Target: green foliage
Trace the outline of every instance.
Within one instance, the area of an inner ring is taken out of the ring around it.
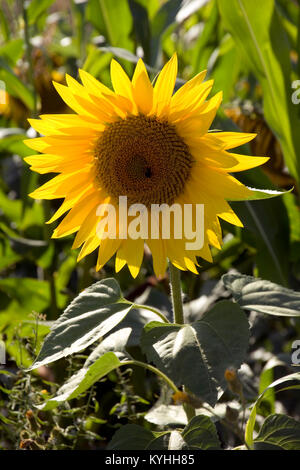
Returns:
[[[283,316],[296,317],[300,317],[300,293],[270,282],[252,277],[239,274],[225,274],[222,279],[226,288],[230,290],[235,300],[241,307],[245,309],[267,314]]]
[[[40,409],[48,410],[54,408],[60,403],[75,398],[82,393],[89,389],[93,384],[113,370],[119,367],[121,363],[112,351],[107,353],[98,358],[95,362],[88,366],[84,366],[59,389],[55,397],[50,399],[44,404],[39,406]]]
[[[287,416],[278,414],[274,414],[269,416],[265,421],[255,441],[254,446],[254,450],[299,450],[300,434],[300,423]]]
[[[224,377],[225,370],[230,367],[239,368],[245,356],[248,345],[249,336],[247,319],[239,307],[227,301],[218,303],[198,321],[187,325],[163,324],[152,322],[145,326],[142,341],[142,347],[148,359],[170,376],[178,386],[183,385],[193,393],[212,406],[217,402],[218,388],[225,388],[226,384]]]
[[[299,374],[291,357],[294,342],[300,338],[300,301],[299,106],[292,101],[292,96],[300,96],[295,84],[300,77],[299,44],[299,3],[286,0],[210,0],[202,2],[187,0],[94,0],[66,3],[64,9],[54,0],[32,0],[18,6],[14,1],[4,1],[0,11],[0,78],[5,84],[7,103],[0,103],[0,339],[5,344],[7,363],[0,366],[0,449],[26,448],[30,449],[193,450],[242,449],[265,450],[298,450],[300,439],[298,407]],[[120,61],[130,76],[141,55],[153,81],[166,60],[176,51],[180,60],[176,88],[206,68],[207,78],[215,80],[213,93],[223,90],[223,104],[213,126],[215,130],[256,132],[255,146],[244,146],[235,151],[240,154],[269,155],[271,160],[264,168],[241,173],[240,180],[252,188],[271,188],[270,191],[253,190],[253,202],[229,202],[244,224],[243,230],[222,222],[225,247],[219,252],[213,249],[214,262],[210,264],[199,258],[199,275],[183,273],[184,324],[173,323],[167,278],[155,280],[150,258],[146,252],[140,275],[134,281],[126,268],[116,275],[111,261],[99,273],[95,273],[96,253],[77,263],[71,237],[51,240],[52,226],[45,224],[57,208],[57,201],[32,201],[27,194],[48,179],[43,175],[32,174],[22,159],[35,153],[22,142],[33,134],[26,119],[40,114],[67,113],[53,88],[52,80],[63,82],[65,72],[77,78],[79,66],[110,87],[109,65],[112,57]]]
[[[258,0],[235,0],[231,2],[224,0],[218,0],[219,9],[226,28],[232,35],[237,47],[241,50],[244,60],[248,63],[251,70],[259,81],[263,89],[264,105],[264,114],[267,121],[279,140],[284,151],[286,163],[292,175],[299,181],[299,163],[297,155],[299,154],[299,134],[297,130],[299,125],[299,119],[297,111],[291,100],[291,82],[292,72],[289,55],[289,45],[286,33],[282,24],[282,20],[277,11],[275,0],[267,0],[262,3]],[[260,14],[256,15],[259,8]]]
[[[92,285],[78,296],[67,308],[57,321],[52,325],[51,332],[44,344],[32,368],[36,368],[48,363],[82,350],[102,337],[115,327],[119,323],[123,320],[132,307],[132,305],[125,301],[121,296],[121,292],[118,283],[113,279],[108,279]]]
[[[220,450],[220,445],[214,424],[207,416],[200,415],[193,418],[190,422],[181,432],[174,430],[167,433],[157,433],[151,432],[137,425],[126,425],[116,432],[108,448],[114,450],[196,450]]]
[[[267,391],[275,386],[280,385],[288,381],[300,381],[300,373],[293,373],[295,374],[290,374],[271,383],[259,396],[255,402],[250,414],[249,418],[247,422],[245,433],[245,443],[251,448],[253,448],[254,442],[253,437],[253,433],[256,419],[257,407],[260,402]],[[294,428],[296,436],[299,431],[299,426],[295,425]],[[266,434],[263,431],[262,435]],[[271,424],[273,421],[271,419]],[[292,437],[290,433],[290,438]]]

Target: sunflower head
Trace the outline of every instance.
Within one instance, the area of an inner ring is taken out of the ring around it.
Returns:
[[[152,252],[155,275],[164,275],[167,258],[180,269],[196,272],[197,257],[212,261],[210,247],[221,248],[222,239],[219,218],[238,226],[243,225],[226,201],[251,198],[251,191],[230,174],[251,168],[267,162],[267,157],[251,157],[230,153],[229,150],[251,140],[256,134],[225,132],[208,132],[221,101],[222,93],[207,99],[213,84],[212,80],[204,81],[205,72],[199,73],[173,94],[177,72],[177,58],[175,54],[164,67],[153,87],[144,64],[140,58],[131,81],[117,61],[111,60],[112,91],[83,70],[79,71],[82,85],[67,74],[67,86],[54,82],[55,88],[74,114],[43,115],[38,119],[31,119],[30,123],[43,137],[27,140],[27,146],[42,153],[25,158],[33,170],[40,173],[55,172],[59,174],[31,194],[32,198],[43,199],[64,198],[64,202],[48,223],[65,215],[52,236],[56,238],[77,232],[73,247],[80,247],[79,260],[98,248],[98,270],[116,253],[116,271],[127,264],[133,277],[139,273],[146,242]],[[186,230],[184,217],[176,218],[187,206],[192,207],[203,206],[201,227],[198,222],[197,213],[192,211],[190,223],[196,237],[198,230],[202,231],[202,244],[198,247],[188,243],[190,237]],[[167,212],[173,224],[166,237],[161,225],[161,220]],[[108,213],[115,215],[114,231],[104,230],[109,221]],[[129,209],[125,219],[120,202],[125,196]],[[135,219],[137,205],[144,208]],[[158,217],[149,214],[154,206]],[[139,229],[132,235],[132,226]]]

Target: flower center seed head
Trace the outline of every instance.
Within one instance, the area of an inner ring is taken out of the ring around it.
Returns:
[[[171,205],[182,192],[190,175],[193,159],[186,144],[177,134],[174,126],[165,121],[161,121],[154,117],[147,117],[143,115],[131,116],[108,125],[97,141],[94,150],[97,183],[118,203],[120,196],[127,196],[128,204],[140,203],[149,207],[153,204],[160,204],[165,203]]]

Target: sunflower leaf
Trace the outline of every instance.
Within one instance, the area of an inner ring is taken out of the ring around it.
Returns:
[[[281,414],[274,414],[267,417],[257,437],[254,442],[254,450],[299,450],[300,434],[300,423],[288,416]]]
[[[32,366],[31,365],[30,370],[35,369],[40,366],[57,360],[84,349],[105,335],[124,319],[133,306],[123,299],[118,283],[114,279],[110,278],[94,284],[85,290],[76,298],[71,303],[64,312],[59,319],[54,322],[50,333],[46,338],[39,354]]]
[[[117,430],[112,439],[108,445],[107,450],[142,450],[146,449],[150,442],[155,439],[155,433],[138,425],[134,424],[128,424],[123,426]]]
[[[140,426],[133,424],[122,426],[114,435],[108,446],[108,450],[146,450],[178,450],[182,449],[189,450],[195,449],[204,450],[220,450],[220,444],[215,427],[209,417],[202,415],[194,417],[185,427],[182,431],[176,430],[165,432],[155,432],[147,430]]]
[[[241,274],[230,273],[223,275],[222,279],[225,286],[232,294],[235,301],[243,308],[249,310],[253,310],[259,313],[282,316],[300,317],[300,293],[268,281]]]
[[[145,326],[141,342],[142,348],[148,359],[167,374],[178,386],[184,385],[193,393],[208,403],[213,406],[217,400],[219,388],[224,389],[226,385],[224,374],[225,370],[229,367],[239,368],[245,355],[248,346],[249,332],[248,323],[245,315],[238,305],[227,301],[223,301],[218,303],[197,322],[182,325],[174,324],[164,324],[156,322],[151,322]]]

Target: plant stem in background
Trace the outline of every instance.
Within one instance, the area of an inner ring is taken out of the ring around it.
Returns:
[[[178,268],[176,268],[169,260],[170,287],[172,300],[174,319],[174,323],[180,324],[184,324],[183,306],[182,299],[182,293],[180,276],[180,272]],[[195,415],[195,408],[187,403],[183,405],[188,421],[189,422]]]
[[[147,305],[143,305],[134,303],[134,308],[143,309],[149,310],[150,311],[160,317],[165,323],[169,323],[169,320],[159,311],[153,307]],[[130,301],[129,303],[131,303]]]
[[[169,387],[176,393],[180,392],[172,380],[161,371],[155,367],[149,364],[140,361],[134,360],[128,360],[130,361],[125,361],[120,364],[120,366],[127,365],[133,365],[142,367],[151,371],[157,375],[168,384]]]

